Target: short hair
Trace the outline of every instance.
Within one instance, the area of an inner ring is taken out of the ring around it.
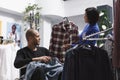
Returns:
[[[29,37],[33,37],[35,35],[34,30],[35,29],[29,29],[28,31],[27,29],[26,36],[27,41],[29,38]]]
[[[88,19],[88,21],[90,24],[91,25],[95,25],[96,23],[99,19],[99,12],[96,8],[92,7],[88,7],[90,8],[86,8],[85,11],[86,15]]]

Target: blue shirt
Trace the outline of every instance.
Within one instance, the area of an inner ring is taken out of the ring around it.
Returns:
[[[79,44],[86,44],[93,45],[93,47],[96,43],[96,40],[91,40],[93,41],[89,40],[83,40],[83,37],[87,36],[100,31],[97,23],[96,24],[92,26],[88,24],[86,25],[82,32],[79,36],[80,40],[79,38]],[[96,35],[95,35],[89,38],[98,38],[99,36],[99,34],[98,34]]]
[[[82,32],[79,36],[79,42],[77,44],[84,44],[82,45],[86,44],[90,45],[95,46],[96,42],[96,40],[91,40],[93,41],[89,40],[83,40],[83,37],[90,35],[94,33],[96,33],[100,31],[97,23],[96,24],[92,26],[89,24],[87,24],[84,28]],[[95,35],[89,38],[98,38],[99,36],[99,34],[98,34],[96,35]],[[73,48],[76,44],[72,44],[72,46]]]

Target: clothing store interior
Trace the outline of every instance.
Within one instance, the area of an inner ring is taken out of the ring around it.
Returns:
[[[0,0],[0,80],[120,80],[120,22],[120,0]]]

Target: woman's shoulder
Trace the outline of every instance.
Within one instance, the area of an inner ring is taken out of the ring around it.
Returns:
[[[99,31],[99,25],[97,23],[90,29],[97,31]]]

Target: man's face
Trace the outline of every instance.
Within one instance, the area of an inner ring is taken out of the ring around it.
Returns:
[[[38,32],[35,32],[35,36],[33,38],[34,45],[39,45],[40,43],[40,36]]]

